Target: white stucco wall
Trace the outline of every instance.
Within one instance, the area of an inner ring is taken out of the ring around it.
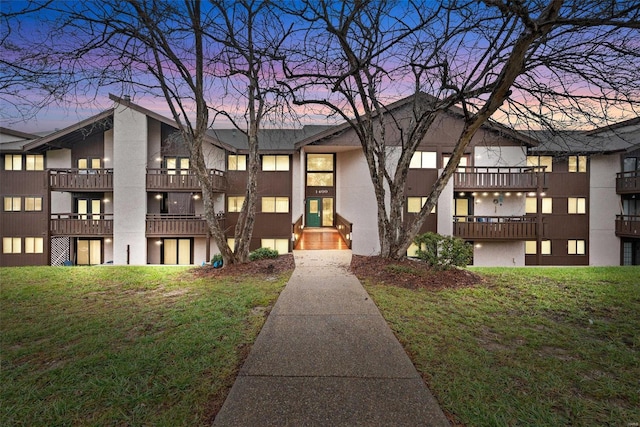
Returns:
[[[292,185],[291,202],[292,222],[297,221],[304,213],[304,159],[305,153],[303,148],[300,152],[292,155]]]
[[[224,150],[209,143],[203,143],[203,155],[205,162],[206,167],[209,169],[226,170],[225,152]]]
[[[113,144],[114,192],[113,202],[114,222],[113,254],[114,264],[122,265],[127,263],[127,246],[130,250],[130,265],[142,265],[147,263],[147,245],[145,236],[146,204],[146,190],[145,186],[146,178],[147,140],[148,129],[146,115],[117,104],[114,113]]]
[[[73,212],[72,195],[70,192],[66,192],[52,191],[50,198],[50,211],[52,214],[65,213],[69,213]],[[51,150],[46,153],[46,167],[49,169],[62,169],[71,168],[71,150],[67,149],[61,149],[59,150]]]
[[[441,193],[437,203],[437,233],[446,236],[453,236],[453,215],[454,209],[453,210],[454,189],[453,180],[451,178]],[[442,174],[443,169],[440,169],[437,173]]]
[[[590,158],[589,232],[589,265],[620,265],[620,240],[615,234],[615,216],[620,213],[620,201],[615,189],[615,182],[616,172],[620,171],[619,155],[597,155]]]
[[[525,241],[516,241],[514,242],[480,242],[474,245],[474,253],[473,266],[496,266],[513,267],[525,265]]]
[[[113,128],[104,133],[104,150],[103,167],[108,169],[113,167]]]
[[[500,192],[499,196],[492,192],[487,192],[485,196],[483,192],[477,192],[475,197],[474,212],[474,216],[521,216],[525,215],[525,206],[526,194],[522,192],[519,197],[516,192],[509,192],[509,195],[505,194],[508,192]]]
[[[474,149],[474,166],[522,166],[526,165],[526,148],[519,146],[509,146],[505,147],[495,146],[476,146]]]
[[[380,250],[377,222],[377,206],[374,189],[371,181],[367,164],[360,148],[337,153],[337,169],[336,188],[337,194],[336,211],[353,223],[352,242],[352,250],[355,255],[372,255],[379,254]]]

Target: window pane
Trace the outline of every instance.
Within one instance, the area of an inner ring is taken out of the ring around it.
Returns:
[[[537,199],[533,197],[527,197],[525,200],[525,213],[531,213],[529,214],[537,213]]]
[[[227,243],[230,249],[233,251],[235,247],[235,239],[233,238],[228,238],[227,241]]]
[[[416,169],[421,167],[421,153],[419,152],[415,152],[412,157],[410,163],[409,167],[413,169]]]
[[[407,209],[408,213],[416,213],[420,212],[422,205],[422,198],[420,197],[408,197],[407,200]]]
[[[237,163],[238,169],[236,170],[245,171],[247,170],[247,156],[245,155],[239,155],[237,156],[238,158]]]
[[[418,247],[415,243],[411,243],[411,244],[407,250],[407,256],[410,257],[417,257],[417,252],[419,248]]]
[[[571,172],[577,172],[578,168],[578,166],[577,164],[578,160],[577,156],[569,156],[568,161],[568,171]]]
[[[237,170],[237,156],[233,155],[229,155],[228,158],[228,169],[231,170]]]
[[[242,196],[237,196],[233,197],[233,196],[228,198],[228,212],[240,212],[242,208],[242,204],[244,203],[244,197]]]
[[[585,253],[585,241],[583,240],[578,240],[576,243],[576,250],[577,254],[584,255]]]
[[[173,265],[178,263],[178,258],[177,249],[178,251],[177,243],[177,239],[164,239],[164,264]]]
[[[275,248],[278,252],[280,254],[284,254],[288,253],[289,247],[289,241],[286,239],[275,239]]]
[[[244,171],[246,170],[246,161],[247,163],[246,155],[229,155],[228,159],[229,167],[228,165],[229,170]]]
[[[526,241],[525,244],[525,254],[527,254],[532,255],[537,253],[537,250],[536,241]]]
[[[189,169],[190,165],[190,160],[187,158],[181,158],[180,161],[180,168],[183,169]]]
[[[329,187],[333,186],[333,173],[320,173],[314,172],[316,173],[307,173],[307,186],[318,186]]]
[[[275,250],[275,239],[261,239],[261,247],[270,249]]]
[[[333,226],[333,219],[334,213],[333,202],[333,198],[322,198],[322,225],[326,227],[327,226]]]
[[[276,169],[276,156],[270,155],[265,155],[264,157],[263,155],[262,166],[262,170],[265,171],[275,171]]]
[[[333,154],[307,154],[307,171],[333,171]]]
[[[35,253],[43,253],[44,249],[44,244],[43,246],[44,239],[40,237],[34,239],[34,247]]]
[[[546,166],[545,172],[552,172],[552,168],[553,158],[550,156],[540,156],[539,160],[540,166]]]
[[[538,166],[538,156],[527,156],[526,162],[527,166],[533,167],[534,166]]]
[[[77,240],[77,265],[89,265],[89,242],[86,240]]]
[[[92,160],[91,158],[91,168],[94,169],[101,169],[101,159],[97,158],[93,158]]]
[[[189,239],[180,239],[178,242],[178,265],[187,265],[191,264],[191,243]]]
[[[584,198],[578,198],[577,201],[577,213],[582,214],[586,213],[586,199]]]
[[[289,171],[289,156],[283,155],[278,155],[280,156],[276,156],[276,170],[281,171]]]
[[[285,213],[289,212],[289,201],[288,197],[279,197],[275,198],[275,211],[279,213]]]
[[[571,255],[576,254],[576,240],[568,240],[568,254]]]
[[[437,153],[435,152],[422,152],[422,168],[435,169],[437,166]]]
[[[546,240],[541,242],[542,243],[541,248],[541,254],[546,255],[551,255],[551,242],[550,240]]]
[[[262,200],[262,212],[267,213],[271,213],[275,212],[276,208],[276,204],[275,199],[274,197],[263,197]]]
[[[587,157],[585,156],[578,156],[578,172],[585,173],[587,170]]]
[[[78,168],[81,169],[87,169],[88,167],[88,160],[86,159],[78,159]]]
[[[543,198],[542,201],[542,213],[545,214],[551,214],[552,212],[552,198]]]

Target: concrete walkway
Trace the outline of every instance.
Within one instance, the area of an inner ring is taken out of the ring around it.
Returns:
[[[214,426],[354,426],[358,425],[375,426],[449,426],[447,420],[401,346],[357,278],[347,270],[352,256],[350,251],[294,251],[296,268],[263,327],[224,404],[214,422]]]

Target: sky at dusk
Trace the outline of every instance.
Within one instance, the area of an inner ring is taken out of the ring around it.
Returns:
[[[19,85],[13,87],[14,93],[0,92],[0,126],[32,133],[46,132],[60,129],[112,107],[114,102],[109,99],[109,93],[119,96],[130,95],[134,103],[171,119],[171,112],[157,88],[136,89],[134,84],[124,82],[98,81],[90,77],[100,70],[117,70],[119,57],[95,53],[87,55],[75,65],[82,71],[74,76],[79,82],[52,96],[42,97],[42,91]],[[42,40],[63,51],[73,52],[74,46],[87,39],[89,31],[81,22],[58,31],[52,30],[58,15],[55,11],[43,11],[15,18],[5,18],[30,4],[22,1],[5,0],[0,3],[0,8],[5,17],[0,23],[0,34],[5,42],[0,53],[7,61],[24,54],[22,47],[35,40]],[[468,34],[448,46],[450,75],[477,72],[474,60],[483,61],[479,54],[488,45],[487,41],[471,30]],[[209,101],[239,118],[246,107],[241,100],[246,84],[243,80],[227,81],[216,77],[208,80]],[[404,52],[389,51],[383,65],[392,71],[381,75],[379,84],[386,86],[382,98],[390,102],[409,95],[413,89],[413,74],[394,68],[393,62]],[[264,127],[297,127],[304,124],[333,124],[341,120],[339,116],[328,116],[328,110],[297,107],[298,117],[295,121],[288,116],[279,121],[265,121]],[[564,84],[574,93],[579,93],[597,98],[599,94],[590,87],[580,82],[560,81],[557,74],[537,70],[538,81],[562,89]],[[87,3],[53,2],[53,8],[64,5],[79,13],[94,14],[111,12],[108,2]],[[404,15],[403,3],[399,2],[385,22],[392,28],[400,22],[407,24],[415,20],[415,15]],[[153,81],[145,70],[138,65],[125,70],[124,79],[130,78],[139,83],[153,86]],[[628,118],[630,112],[629,108],[621,109],[621,104],[609,106],[613,117]],[[520,95],[514,90],[513,99],[524,103],[543,102],[535,97]],[[421,90],[438,95],[438,81],[437,76]],[[435,40],[442,29],[435,23],[430,31],[424,32],[426,41],[430,37]],[[213,128],[228,128],[232,124],[219,116],[213,124]],[[224,67],[211,63],[208,69],[214,74]],[[7,79],[7,71],[0,68],[0,84]],[[637,106],[637,85],[629,95]],[[494,118],[508,122],[504,112],[498,112]],[[171,22],[164,22],[166,34],[171,34]],[[551,115],[550,109],[541,104],[539,111]],[[58,64],[53,57],[48,69],[55,70]],[[294,31],[293,39],[299,42],[304,38]],[[37,109],[27,107],[32,102],[42,107]],[[408,41],[414,45],[422,41],[417,39]],[[282,79],[282,72],[275,67],[275,72]],[[307,92],[322,98],[322,93]],[[183,86],[175,90],[185,94]],[[183,45],[185,54],[189,54],[188,47]],[[285,26],[294,22],[284,19]],[[425,69],[425,74],[433,71]],[[492,78],[489,72],[486,78]]]

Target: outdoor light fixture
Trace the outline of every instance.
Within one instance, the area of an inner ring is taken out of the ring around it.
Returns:
[[[501,194],[498,192],[494,192],[494,196],[498,196]]]
[[[160,194],[158,194],[154,197],[159,200],[162,199],[162,195]]]
[[[106,203],[110,202],[110,199],[109,198],[105,198],[104,197],[103,202]]]
[[[546,193],[545,192],[541,192],[540,195],[542,197],[546,196]]]
[[[488,196],[488,192],[484,192],[483,191],[482,196]]]
[[[465,196],[465,192],[460,192],[459,195],[461,196]]]
[[[536,195],[536,193],[534,192],[529,192],[528,195],[530,197],[535,197]]]
[[[523,193],[522,192],[518,192],[515,194],[519,197],[521,197]]]
[[[509,196],[512,194],[510,192],[506,192],[505,195],[505,196]]]

